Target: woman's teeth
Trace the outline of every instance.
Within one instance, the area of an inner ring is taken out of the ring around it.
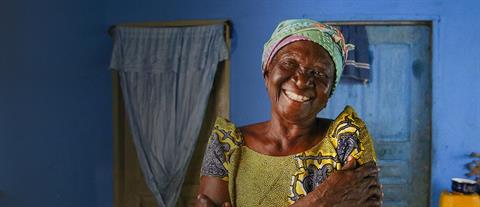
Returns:
[[[286,96],[291,99],[298,102],[305,102],[311,99],[311,98],[304,96],[296,94],[290,91],[285,91]]]

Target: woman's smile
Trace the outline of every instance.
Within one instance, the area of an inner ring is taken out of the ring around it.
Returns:
[[[283,91],[287,98],[288,98],[294,101],[299,102],[306,102],[311,100],[313,98],[311,97],[305,96],[298,94],[297,94],[294,92],[285,90]]]

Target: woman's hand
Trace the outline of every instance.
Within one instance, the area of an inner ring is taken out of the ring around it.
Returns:
[[[311,193],[297,201],[292,207],[308,207],[312,206],[331,207],[372,206],[374,207],[381,206],[381,202],[383,195],[378,178],[378,174],[379,170],[374,162],[370,162],[360,167],[356,168],[356,160],[349,156],[349,160],[342,170],[335,172],[331,175]]]
[[[198,194],[197,199],[195,205],[195,207],[216,207],[214,203],[206,196],[202,194]],[[231,204],[228,202],[226,202],[222,204],[221,207],[231,207]]]
[[[228,189],[228,183],[218,178],[214,177],[206,176],[202,176],[200,180],[200,185],[198,194],[195,205],[197,207],[229,207],[231,206],[229,198]]]

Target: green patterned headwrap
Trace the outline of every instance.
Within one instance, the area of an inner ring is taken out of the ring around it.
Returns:
[[[335,82],[332,89],[332,94],[341,77],[348,50],[343,36],[339,30],[329,25],[320,23],[309,19],[292,19],[290,20],[286,20],[281,22],[274,31],[270,39],[265,44],[262,59],[262,70],[264,74],[269,64],[277,52],[286,45],[293,42],[303,40],[308,40],[316,43],[323,47],[330,55],[335,65]]]

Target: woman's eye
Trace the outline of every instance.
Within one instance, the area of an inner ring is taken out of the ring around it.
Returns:
[[[293,69],[297,68],[298,64],[296,62],[290,60],[282,62],[282,66],[287,69]]]
[[[315,77],[322,78],[323,78],[327,76],[323,73],[318,71],[314,71],[313,74]]]

